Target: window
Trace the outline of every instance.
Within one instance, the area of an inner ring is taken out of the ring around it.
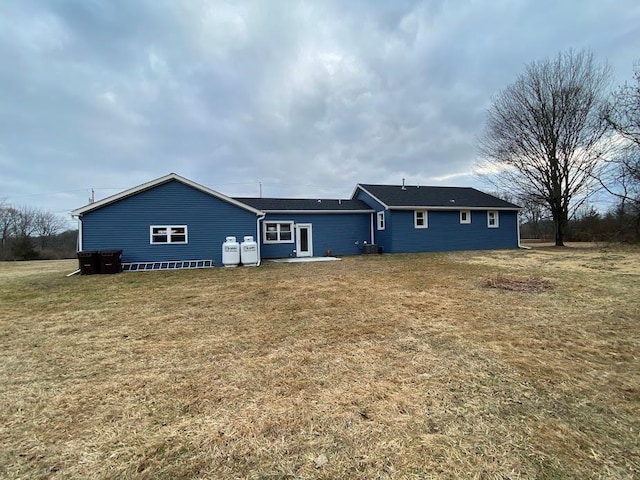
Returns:
[[[293,222],[265,222],[263,225],[264,243],[293,243],[293,236],[292,232],[293,226]]]
[[[415,210],[414,213],[414,227],[417,228],[428,228],[428,216],[427,211],[419,210]]]
[[[150,226],[150,244],[184,244],[188,243],[187,225],[166,225],[164,226]]]
[[[497,211],[488,211],[487,214],[487,218],[488,228],[498,228],[499,226],[499,216]]]
[[[385,228],[385,212],[383,211],[379,211],[381,212],[377,212],[377,229],[380,230],[384,230]]]
[[[471,222],[471,212],[468,210],[461,210],[460,213],[460,224],[470,224]]]

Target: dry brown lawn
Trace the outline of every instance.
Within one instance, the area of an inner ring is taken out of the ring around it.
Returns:
[[[266,264],[259,268],[140,273],[65,278],[76,266],[75,262],[0,263],[0,476],[4,478],[243,478],[251,479],[306,478],[369,478],[640,478],[640,250],[620,248],[536,248],[532,250],[350,257],[334,263]],[[504,290],[496,279],[543,281],[545,289]]]

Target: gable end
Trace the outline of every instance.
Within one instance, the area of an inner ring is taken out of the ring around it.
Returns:
[[[171,173],[162,177],[126,190],[98,201],[72,211],[71,215],[75,217],[79,217],[86,213],[91,212],[124,199],[172,181],[176,181],[226,202],[258,215],[263,215],[263,212],[209,188],[192,181],[174,173]]]

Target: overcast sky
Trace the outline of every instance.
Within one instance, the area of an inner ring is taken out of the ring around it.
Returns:
[[[173,171],[228,195],[258,196],[261,181],[264,196],[317,197],[349,197],[356,183],[418,183],[422,185],[484,186],[473,173],[478,139],[491,98],[515,79],[525,64],[570,49],[591,49],[598,60],[612,66],[614,85],[632,79],[633,64],[640,59],[640,1],[573,0],[380,1],[273,1],[237,2],[154,0],[1,0],[0,5],[0,197],[13,204],[39,207],[62,214],[86,204],[92,187],[97,200]]]

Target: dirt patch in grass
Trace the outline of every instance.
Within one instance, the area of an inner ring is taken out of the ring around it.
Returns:
[[[552,284],[548,280],[533,277],[521,278],[511,276],[507,276],[502,274],[499,274],[494,277],[488,278],[485,282],[486,287],[496,288],[504,290],[523,292],[541,292],[552,288]]]
[[[640,477],[640,324],[640,252],[627,249],[603,253],[597,249],[569,249],[350,257],[331,263],[277,264],[248,269],[140,273],[64,278],[76,264],[42,269],[37,265],[0,265],[0,439],[0,477],[11,478],[613,478]],[[555,287],[535,294],[484,287],[482,278],[544,278]],[[607,265],[613,268],[584,268],[584,264]]]

